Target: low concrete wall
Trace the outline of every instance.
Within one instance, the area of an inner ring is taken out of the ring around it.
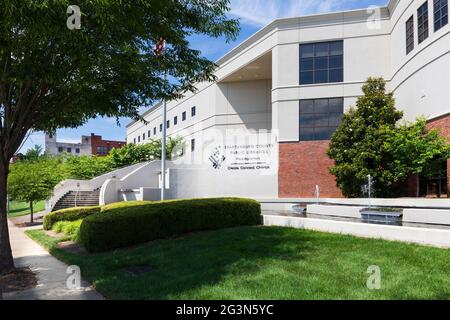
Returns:
[[[141,199],[139,200],[148,201],[160,201],[161,199],[161,189],[153,188],[140,188]],[[165,195],[167,196],[167,190]]]
[[[372,206],[389,207],[398,207],[421,208],[446,209],[450,209],[450,199],[435,199],[413,198],[383,199],[375,198],[377,199],[371,199],[370,203]],[[318,200],[314,198],[281,198],[277,199],[263,198],[254,198],[262,204],[287,204],[285,203],[293,204],[304,203],[317,204],[318,202],[322,204],[337,205],[362,206],[366,207],[369,206],[369,199],[356,199],[334,198],[321,198]]]
[[[307,213],[319,215],[334,216],[338,217],[361,218],[361,214],[360,212],[364,207],[342,206],[315,205],[307,205]]]
[[[450,225],[450,210],[444,210],[422,209],[403,209],[403,222],[423,223],[426,224]]]
[[[446,248],[450,248],[450,230],[434,229],[418,228],[368,224],[360,223],[328,220],[290,217],[264,215],[264,225],[269,226],[277,226],[288,227],[343,234],[352,235],[360,237],[369,238],[380,239],[420,244]]]

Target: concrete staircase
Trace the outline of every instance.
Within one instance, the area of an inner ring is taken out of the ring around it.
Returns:
[[[95,190],[93,191],[71,191],[66,194],[57,202],[52,211],[57,211],[63,209],[78,207],[99,206],[99,198],[100,190]]]

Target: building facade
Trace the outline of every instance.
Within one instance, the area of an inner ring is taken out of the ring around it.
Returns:
[[[52,136],[48,135],[45,136],[45,150],[46,154],[52,155],[67,154],[71,154],[77,156],[88,155],[105,156],[114,148],[118,149],[126,145],[126,141],[117,141],[103,140],[102,136],[96,135],[93,133],[89,136],[82,136],[80,143],[74,143],[60,142],[56,140],[56,135]]]
[[[394,92],[398,108],[404,112],[407,121],[425,115],[431,128],[440,128],[443,134],[450,134],[450,28],[448,22],[448,0],[392,0],[384,7],[276,20],[255,34],[217,61],[217,83],[198,83],[198,91],[187,95],[181,100],[168,103],[167,129],[169,137],[182,136],[186,143],[177,160],[187,168],[189,163],[205,171],[206,181],[201,181],[201,175],[194,173],[171,183],[198,192],[182,194],[188,196],[202,196],[211,184],[220,185],[212,195],[245,195],[262,198],[311,198],[319,185],[322,197],[342,197],[329,170],[333,163],[326,155],[330,137],[339,124],[343,113],[356,104],[357,98],[362,95],[361,87],[368,77],[383,77],[387,82],[389,91]],[[127,143],[143,144],[152,139],[161,139],[162,125],[162,105],[156,105],[143,115],[148,124],[133,122],[127,126]],[[434,181],[425,181],[425,194],[438,190],[442,194],[449,192],[450,161],[443,169],[442,175]],[[270,136],[269,141],[250,142],[243,137],[247,135]],[[268,153],[270,158],[260,158]]]

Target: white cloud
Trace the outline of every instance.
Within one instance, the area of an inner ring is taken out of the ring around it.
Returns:
[[[335,11],[342,10],[350,5],[354,4],[358,0],[231,0],[231,15],[241,19],[242,22],[258,26],[264,26],[278,18],[283,18]]]

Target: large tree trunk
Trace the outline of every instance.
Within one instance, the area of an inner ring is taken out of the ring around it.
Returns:
[[[13,271],[15,267],[14,264],[10,243],[8,227],[7,216],[7,179],[9,167],[9,162],[5,162],[0,160],[0,274],[4,274]]]

